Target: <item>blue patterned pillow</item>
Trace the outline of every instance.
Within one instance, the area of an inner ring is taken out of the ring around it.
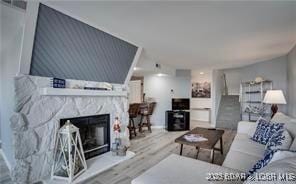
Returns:
[[[267,144],[266,143],[265,151],[264,155],[268,154],[270,151],[275,150],[276,150],[276,147],[282,145],[282,141],[286,138],[285,137],[283,134],[284,130],[280,130],[280,131],[274,133],[270,139],[269,140]]]
[[[258,160],[256,164],[249,170],[248,175],[252,175],[253,174],[267,165],[271,160],[272,159],[275,152],[279,150],[272,150],[266,154],[263,159]]]
[[[284,128],[284,124],[282,123],[271,123],[266,120],[262,118],[261,117],[258,121],[258,124],[255,132],[252,138],[251,139],[256,142],[266,145],[274,133],[279,131],[283,129]]]
[[[289,149],[290,146],[292,142],[293,141],[291,136],[290,135],[287,130],[281,130],[279,131],[274,133],[266,145],[265,150],[265,154],[264,152],[265,156],[269,151],[273,150],[284,149]]]

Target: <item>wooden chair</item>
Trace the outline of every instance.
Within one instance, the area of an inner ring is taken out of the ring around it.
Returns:
[[[142,132],[142,128],[145,126],[149,128],[147,129],[151,132],[152,132],[151,127],[150,117],[153,113],[156,105],[156,102],[151,102],[153,103],[147,103],[146,106],[141,108],[140,112],[141,118],[139,126],[139,132]],[[144,122],[144,119],[146,119],[146,122]]]
[[[129,109],[129,123],[128,127],[129,131],[129,137],[131,140],[132,136],[132,134],[133,132],[135,137],[136,135],[136,129],[134,121],[134,117],[135,119],[138,115],[140,110],[140,104],[138,103],[133,103],[135,104],[130,104]]]

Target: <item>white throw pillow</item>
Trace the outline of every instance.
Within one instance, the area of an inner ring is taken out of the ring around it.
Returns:
[[[294,140],[291,145],[289,149],[292,150],[296,151],[296,138],[294,138]]]
[[[285,123],[284,127],[287,129],[291,136],[295,139],[296,137],[296,122],[294,119],[293,121],[286,123]]]
[[[271,120],[273,122],[284,123],[288,123],[292,121],[292,118],[288,116],[281,112],[277,112],[273,117]]]

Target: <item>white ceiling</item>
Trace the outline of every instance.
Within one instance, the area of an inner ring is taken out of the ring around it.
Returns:
[[[76,16],[99,28],[122,38],[143,47],[146,55],[156,61],[182,69],[219,68],[223,68],[236,67],[270,59],[287,54],[296,43],[296,2],[202,2],[94,2],[73,2],[65,1],[63,2],[48,2],[47,4],[58,9]]]

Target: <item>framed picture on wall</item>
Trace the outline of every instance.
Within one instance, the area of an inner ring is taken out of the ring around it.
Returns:
[[[209,82],[195,82],[197,83],[192,83],[192,98],[211,98],[211,83]]]

